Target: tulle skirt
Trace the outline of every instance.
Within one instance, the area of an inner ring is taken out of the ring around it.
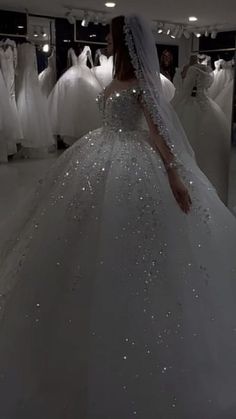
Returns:
[[[47,100],[43,95],[40,88],[37,75],[32,75],[30,71],[25,71],[23,75],[19,75],[18,86],[17,104],[23,132],[23,136],[22,145],[27,148],[38,149],[48,148],[55,143],[52,133],[51,123],[49,117]]]
[[[63,137],[70,137],[74,139],[74,142],[89,131],[98,128],[101,124],[101,119],[96,101],[98,95],[102,89],[91,70],[87,67],[78,65],[70,68],[61,78],[56,85],[49,97],[49,105],[50,117],[52,122],[53,132],[55,135],[59,135]]]
[[[63,419],[67,418],[100,419],[127,419],[133,416],[151,419],[217,419],[233,419],[236,414],[235,392],[236,388],[236,336],[235,275],[236,221],[224,206],[207,180],[198,169],[184,173],[194,204],[190,213],[186,216],[179,208],[172,194],[161,159],[149,144],[149,134],[144,131],[117,132],[107,129],[99,129],[81,139],[61,156],[40,185],[33,200],[28,203],[29,210],[19,211],[14,223],[1,237],[12,235],[14,230],[17,238],[3,245],[0,289],[1,301],[0,356],[0,415],[5,419]]]
[[[189,141],[195,153],[197,162],[200,168],[213,184],[222,200],[227,203],[228,180],[230,153],[230,128],[225,116],[217,104],[210,99],[197,100],[196,98],[192,97],[186,99],[180,100],[174,103],[174,107],[185,131]]]

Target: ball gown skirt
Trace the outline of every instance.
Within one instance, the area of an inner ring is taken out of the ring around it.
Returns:
[[[135,89],[111,95],[103,109],[103,126],[80,139],[60,157],[38,189],[27,215],[18,213],[17,239],[8,241],[3,247],[0,288],[1,298],[0,359],[0,416],[5,419],[127,419],[133,417],[144,419],[233,419],[236,414],[236,362],[235,358],[236,340],[235,269],[236,221],[222,203],[206,178],[196,166],[184,170],[184,177],[194,202],[188,216],[180,210],[172,194],[161,158],[150,143],[149,132],[140,128],[142,116]]]

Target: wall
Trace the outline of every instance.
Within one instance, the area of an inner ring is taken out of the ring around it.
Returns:
[[[191,37],[188,41],[185,37],[182,36],[181,39],[173,39],[169,36],[162,34],[155,34],[156,43],[170,45],[175,45],[179,47],[179,66],[181,67],[186,64],[189,60],[189,59],[191,52],[192,42]]]

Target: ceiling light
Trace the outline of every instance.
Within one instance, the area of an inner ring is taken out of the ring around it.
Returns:
[[[217,35],[217,33],[214,29],[214,31],[212,31],[211,36],[212,39],[216,39]]]
[[[199,19],[198,18],[194,16],[191,16],[187,19],[191,22],[195,22]]]
[[[76,20],[72,13],[73,12],[67,12],[66,15],[66,17],[69,23],[73,25],[74,23],[75,25]]]
[[[39,36],[37,31],[35,29],[33,35],[35,38],[38,38]]]
[[[190,39],[191,35],[189,31],[188,33],[188,30],[185,29],[183,32],[184,36],[186,39]]]
[[[157,23],[157,33],[159,34],[163,33],[163,26],[165,26],[161,23]]]
[[[92,22],[96,25],[98,25],[100,20],[98,15],[96,15],[94,19],[94,22]]]
[[[103,15],[101,18],[101,24],[104,26],[108,25],[107,24],[107,19],[106,15]]]
[[[84,27],[88,27],[90,21],[89,14],[86,12],[85,11],[83,19],[81,23],[81,26]]]
[[[24,29],[24,26],[22,25],[18,25],[17,28],[20,29]]]
[[[175,39],[177,36],[180,30],[180,27],[178,26],[176,26],[172,32],[171,34],[171,38]]]
[[[181,26],[177,35],[177,38],[181,39],[180,38],[182,37],[184,30],[183,26],[182,28]]]
[[[198,38],[202,37],[201,36],[201,33],[197,32],[196,34],[195,32],[195,36]]]
[[[116,4],[115,2],[107,2],[106,1],[105,6],[109,8],[113,8],[117,5]]]
[[[46,38],[47,36],[47,34],[44,28],[43,29],[42,27],[41,32],[42,37]]]
[[[167,30],[167,35],[170,35],[171,31],[169,27]]]
[[[97,35],[95,34],[90,34],[89,37],[92,38],[96,38]]]
[[[70,43],[71,41],[72,40],[64,39],[63,42],[66,43]]]
[[[45,44],[44,46],[43,44],[43,52],[48,53],[50,50],[50,45],[49,44]]]

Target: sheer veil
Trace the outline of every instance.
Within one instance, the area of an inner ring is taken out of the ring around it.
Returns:
[[[132,14],[125,17],[125,26],[124,28],[126,41],[139,84],[143,92],[142,98],[154,122],[157,126],[160,133],[172,151],[177,162],[187,168],[196,166],[194,154],[179,120],[171,105],[165,99],[162,90],[160,75],[160,69],[155,40],[151,28],[144,18],[138,15]]]

